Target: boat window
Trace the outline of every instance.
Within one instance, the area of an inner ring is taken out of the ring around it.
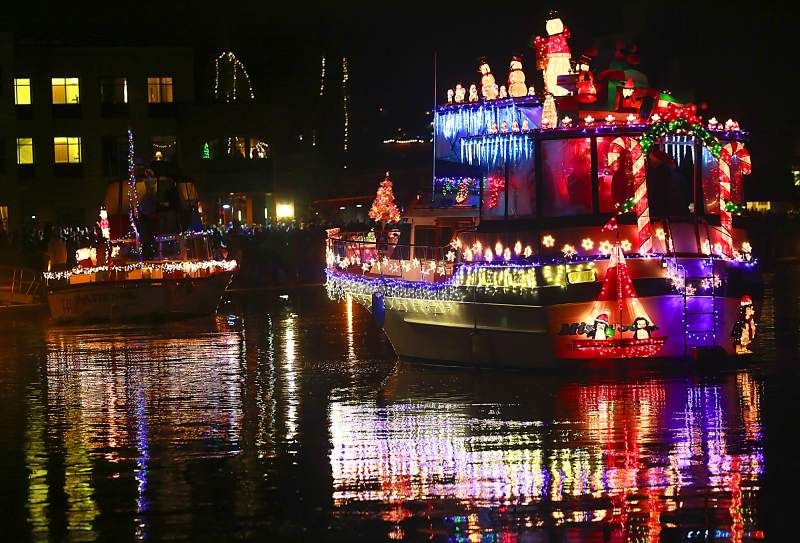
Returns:
[[[545,216],[552,216],[591,214],[592,208],[591,138],[578,138],[574,139],[542,141],[543,209]]]
[[[633,158],[630,149],[636,138],[624,137],[597,137],[598,165],[599,212],[604,213],[612,213],[617,211],[616,204],[621,203],[634,196],[635,179],[633,169]]]
[[[490,171],[483,179],[482,200],[482,217],[487,218],[498,217],[503,218],[505,214],[505,186],[504,171],[495,169]]]
[[[718,214],[720,210],[719,191],[719,186],[720,174],[718,161],[705,146],[702,150],[702,190],[704,209],[705,213],[710,214]]]

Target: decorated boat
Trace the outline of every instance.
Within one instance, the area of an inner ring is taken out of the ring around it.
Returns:
[[[512,56],[507,85],[498,86],[486,59],[479,64],[480,84],[457,84],[434,113],[434,164],[432,198],[411,203],[400,221],[386,181],[382,184],[370,215],[380,224],[371,235],[330,230],[327,242],[327,288],[331,299],[351,297],[370,309],[401,357],[476,365],[551,366],[565,359],[623,359],[746,354],[756,333],[756,308],[762,287],[756,258],[738,216],[744,210],[744,179],[751,171],[747,132],[731,119],[724,123],[699,117],[696,106],[652,86],[640,68],[637,48],[619,43],[606,70],[592,70],[598,51],[588,51],[573,62],[566,29],[556,13],[546,23],[547,36],[531,40],[544,88],[537,92],[524,75],[521,56]]]
[[[44,273],[51,316],[56,322],[89,322],[166,319],[214,313],[237,268],[237,261],[227,259],[227,251],[219,244],[214,231],[204,229],[199,213],[197,192],[192,182],[179,182],[172,178],[158,176],[152,170],[133,166],[132,134],[130,132],[129,181],[110,184],[95,229],[94,243],[77,251],[77,264],[69,269],[59,262],[51,263],[51,269]]]

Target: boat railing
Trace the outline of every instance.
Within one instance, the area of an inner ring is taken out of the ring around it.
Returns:
[[[449,245],[444,247],[410,244],[398,244],[394,240],[378,241],[351,239],[344,237],[327,237],[326,261],[328,269],[352,274],[393,277],[410,281],[442,282],[452,275],[456,262],[456,254]]]
[[[0,266],[0,302],[11,303],[31,303],[42,294],[42,278],[40,273],[30,269],[7,266]]]

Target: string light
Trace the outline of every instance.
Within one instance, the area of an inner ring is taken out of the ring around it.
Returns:
[[[83,267],[77,266],[70,270],[43,273],[44,278],[48,280],[56,280],[67,279],[73,276],[93,275],[102,272],[109,272],[126,273],[137,270],[150,271],[155,271],[159,270],[166,273],[181,272],[191,275],[199,271],[231,271],[237,268],[236,260],[222,261],[211,260],[209,261],[180,261],[156,263],[152,262],[139,262],[127,264],[123,266],[114,265],[108,266]]]
[[[326,65],[326,58],[324,54],[321,58],[321,66],[320,83],[319,96],[324,96],[325,85]]]
[[[214,86],[213,92],[215,100],[222,100],[227,103],[236,102],[239,97],[239,82],[241,79],[238,74],[241,73],[244,77],[246,95],[252,100],[254,95],[249,75],[243,63],[230,51],[226,51],[216,57],[214,63],[215,67]],[[230,75],[230,84],[223,90],[220,84],[222,67],[225,63],[229,67]]]
[[[347,153],[349,146],[349,96],[348,92],[349,70],[347,57],[342,57],[342,81],[341,85],[344,121],[343,128],[343,151]]]

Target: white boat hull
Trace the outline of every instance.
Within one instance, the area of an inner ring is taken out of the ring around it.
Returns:
[[[391,298],[385,300],[385,317],[383,328],[398,357],[442,363],[484,367],[559,368],[568,360],[595,360],[602,357],[595,352],[577,349],[576,340],[587,339],[585,335],[559,335],[563,323],[569,323],[592,309],[593,302],[539,306],[420,300]],[[657,337],[667,338],[652,357],[662,358],[683,357],[688,353],[684,339],[684,323],[681,310],[682,296],[676,295],[641,298],[642,305],[659,321]],[[699,347],[716,349],[727,354],[736,354],[728,335],[738,315],[738,299],[717,297],[716,304],[719,317],[716,333]],[[359,303],[371,310],[371,298],[354,296]]]
[[[213,313],[232,277],[232,272],[222,272],[209,277],[198,278],[124,281],[91,283],[71,286],[49,292],[48,301],[52,318],[59,322],[119,321],[153,319],[166,319]]]

